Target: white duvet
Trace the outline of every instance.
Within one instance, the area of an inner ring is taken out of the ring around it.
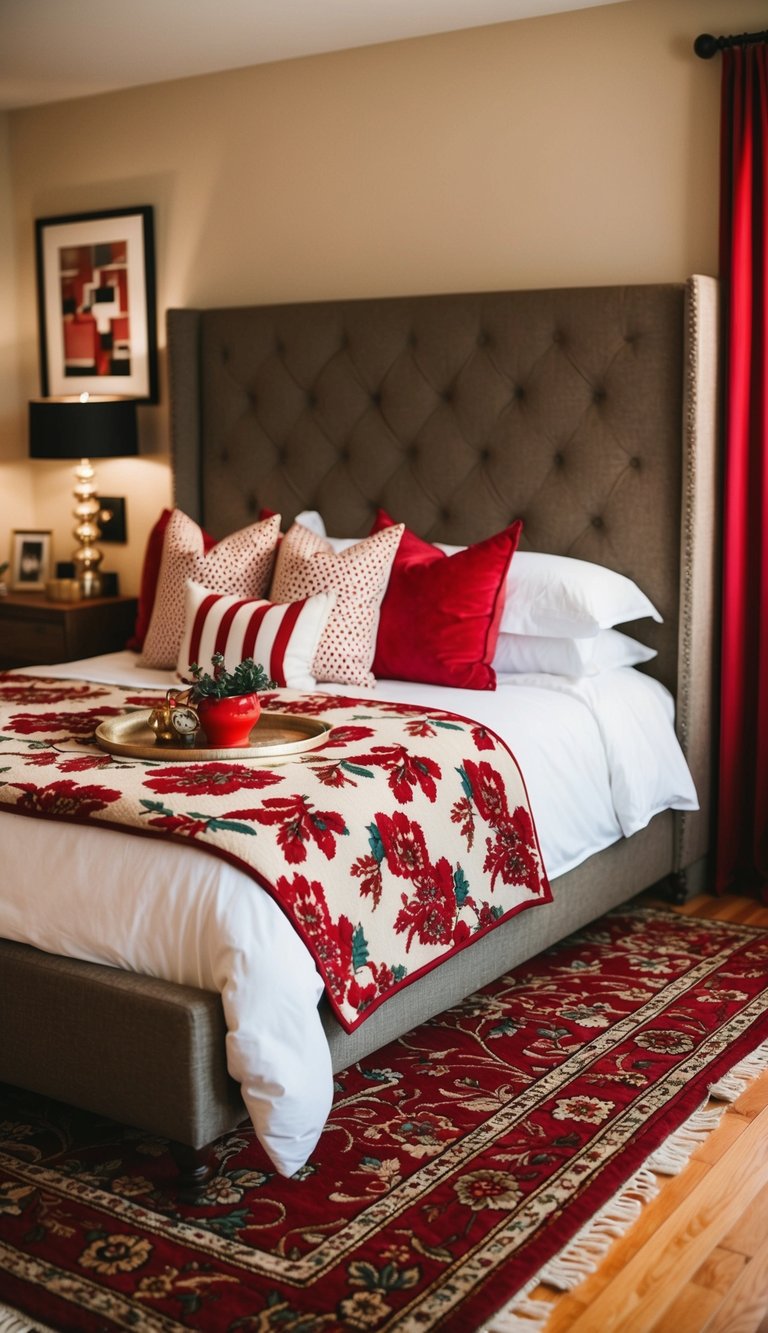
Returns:
[[[3,872],[0,896],[0,936],[28,943],[51,952],[107,964],[221,993],[227,1027],[227,1060],[263,1146],[280,1174],[291,1175],[309,1158],[325,1123],[333,1096],[330,1058],[317,1009],[323,985],[311,957],[270,896],[234,867],[201,850],[114,830],[29,821],[7,813],[0,815]],[[629,667],[582,679],[540,675],[500,676],[494,693],[380,681],[373,697],[443,708],[487,724],[507,741],[524,774],[547,874],[552,880],[610,844],[641,829],[663,808],[697,809],[695,789],[673,729],[673,700],[659,683]],[[175,684],[173,674],[139,668],[134,654],[126,652],[35,670],[35,674],[86,679],[144,689]],[[350,694],[349,687],[323,686],[327,692]]]

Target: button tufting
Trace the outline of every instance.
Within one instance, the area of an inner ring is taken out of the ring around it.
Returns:
[[[562,467],[565,461],[564,456],[562,452],[559,451],[554,454],[553,459],[554,462],[557,467]]]
[[[519,385],[514,388],[513,396],[515,400],[520,401],[524,400],[525,396],[525,389]]]
[[[637,470],[641,469],[641,458],[634,456],[630,458],[629,463],[630,467]]]
[[[375,391],[370,394],[370,399],[373,405],[377,407],[381,405],[382,395],[380,391]]]
[[[453,402],[453,391],[450,389],[446,389],[441,393],[441,397],[444,402],[449,403]]]
[[[318,401],[316,393],[311,391],[307,393],[306,400],[307,405],[311,408],[317,407],[317,401]]]
[[[253,494],[249,494],[246,501],[247,511],[251,514],[255,514],[258,508],[257,497]]]
[[[596,388],[593,392],[593,401],[596,405],[602,403],[606,397],[606,391],[602,388]]]
[[[481,461],[486,463],[490,462],[493,457],[493,450],[489,447],[484,447],[480,452],[480,457]]]
[[[564,343],[564,337],[563,333],[559,330],[555,330],[553,333],[552,338],[553,343],[558,345]]]
[[[230,356],[229,350],[226,346],[221,348],[221,358],[222,364],[227,364],[229,360]]]
[[[603,529],[604,525],[604,520],[598,515],[591,518],[591,524],[594,528],[598,530]]]
[[[478,335],[477,342],[478,347],[485,347],[490,346],[491,342],[490,336],[486,332],[482,332]]]

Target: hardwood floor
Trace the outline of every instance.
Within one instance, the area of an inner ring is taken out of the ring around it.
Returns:
[[[660,1193],[644,1210],[634,1227],[613,1246],[602,1266],[573,1293],[556,1296],[541,1286],[531,1295],[553,1302],[545,1333],[705,1333],[768,1333],[768,1072],[753,1082],[741,1097],[727,1108],[720,1122],[678,1177],[659,1177]],[[768,908],[750,898],[698,896],[677,910],[690,915],[731,920],[768,927]]]

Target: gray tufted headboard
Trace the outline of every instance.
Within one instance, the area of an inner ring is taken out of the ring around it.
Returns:
[[[519,516],[524,520],[522,548],[570,555],[613,567],[635,579],[660,609],[665,624],[639,623],[631,631],[659,650],[650,668],[677,696],[679,727],[705,806],[699,826],[706,822],[715,583],[717,344],[716,283],[698,277],[682,284],[408,297],[167,313],[175,502],[219,537],[256,519],[262,506],[281,512],[285,526],[303,509],[318,509],[335,535],[366,535],[379,505],[428,539],[462,544],[488,536]]]

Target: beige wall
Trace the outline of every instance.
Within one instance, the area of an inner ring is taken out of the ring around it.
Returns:
[[[697,32],[764,27],[764,0],[633,0],[590,10],[185,80],[13,113],[9,120],[18,299],[19,395],[16,430],[3,435],[0,458],[23,452],[23,405],[38,389],[32,220],[37,216],[147,203],[155,206],[160,339],[166,307],[504,287],[682,280],[692,271],[716,272],[719,61],[701,62],[691,52]],[[126,591],[136,587],[145,532],[170,495],[165,405],[141,410],[143,459],[99,466],[101,490],[128,496],[129,548],[109,547],[106,565],[120,570]],[[31,463],[37,525],[55,528],[56,555],[65,558],[71,545],[61,491],[70,487],[67,469]],[[25,509],[26,477],[14,481],[19,511]]]
[[[14,260],[12,190],[9,143],[10,139],[10,118],[7,113],[0,113],[0,565],[9,558],[10,550],[10,534],[13,528],[26,528],[35,525],[35,509],[31,474],[24,447],[19,416],[21,406],[16,318],[16,268]]]

